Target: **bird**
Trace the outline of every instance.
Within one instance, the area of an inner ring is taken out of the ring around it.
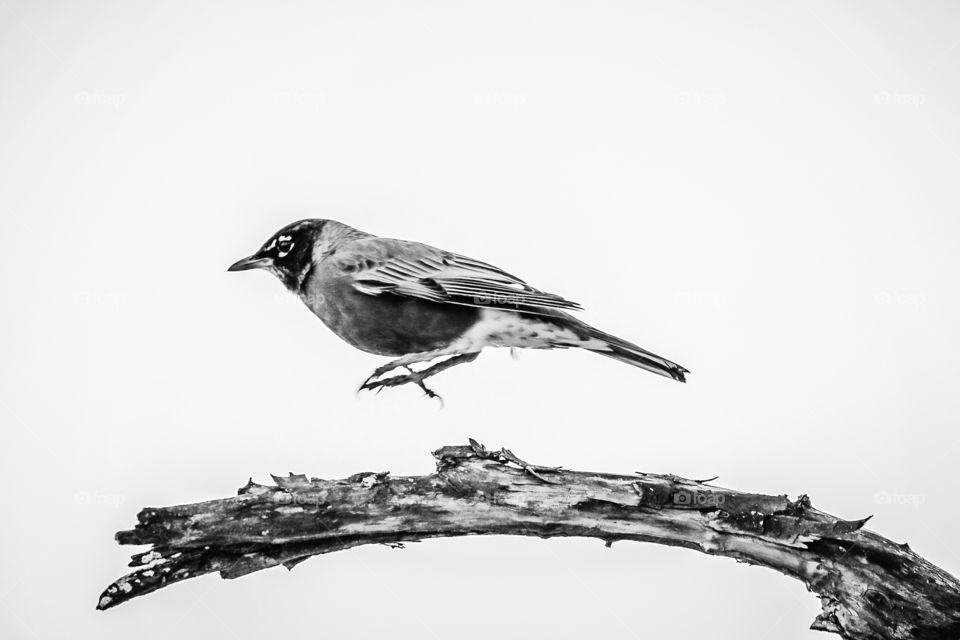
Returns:
[[[582,306],[555,294],[536,289],[523,280],[491,264],[417,242],[376,236],[331,219],[312,218],[294,222],[277,231],[253,254],[227,267],[230,272],[261,269],[272,273],[314,313],[330,330],[350,345],[368,353],[396,358],[374,370],[357,391],[375,390],[409,384],[416,384],[427,396],[443,399],[425,384],[426,379],[452,367],[474,361],[485,347],[548,349],[579,348],[685,383],[687,368],[575,318],[569,311],[582,311]],[[402,367],[407,373],[385,376]],[[412,365],[430,365],[416,370]]]

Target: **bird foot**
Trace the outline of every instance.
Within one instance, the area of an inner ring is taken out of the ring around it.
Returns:
[[[441,396],[426,386],[424,380],[454,366],[475,360],[480,352],[472,352],[457,355],[430,366],[420,371],[415,371],[408,364],[392,362],[378,368],[358,389],[358,393],[365,390],[373,390],[378,393],[384,388],[404,385],[412,383],[421,388],[426,396],[432,398],[437,398],[443,407],[443,400]],[[402,366],[410,373],[379,379],[383,374]]]
[[[367,378],[358,390],[364,390],[368,384],[380,377],[393,370],[402,366],[406,369],[411,370],[409,366],[397,361],[391,361],[375,369],[371,375]]]
[[[441,396],[426,386],[423,379],[430,376],[423,375],[430,369],[419,372],[407,366],[403,366],[409,373],[394,376],[382,379],[377,379],[379,376],[376,372],[361,385],[357,391],[372,390],[378,393],[384,388],[389,387],[399,386],[412,383],[421,388],[426,396],[432,398],[437,398],[443,408],[444,402]]]

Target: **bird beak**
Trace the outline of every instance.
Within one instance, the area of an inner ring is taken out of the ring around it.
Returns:
[[[265,257],[259,257],[254,255],[242,259],[231,265],[228,269],[230,272],[247,270],[261,268],[268,268],[272,263],[272,259]]]

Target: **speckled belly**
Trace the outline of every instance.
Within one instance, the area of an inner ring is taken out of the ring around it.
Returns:
[[[484,308],[480,310],[478,319],[456,342],[456,351],[461,352],[476,351],[486,347],[515,347],[541,349],[572,347],[579,347],[591,349],[606,349],[606,343],[595,339],[582,337],[579,333],[564,325],[563,320],[566,316],[559,311],[556,318],[520,313],[509,310]]]

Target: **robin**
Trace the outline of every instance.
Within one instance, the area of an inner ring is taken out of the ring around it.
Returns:
[[[397,358],[375,370],[358,390],[373,390],[413,383],[431,397],[438,397],[423,381],[454,366],[475,360],[484,347],[531,348],[535,349],[582,348],[685,383],[687,369],[627,341],[594,328],[566,312],[582,310],[579,304],[534,288],[521,279],[487,263],[416,242],[374,236],[333,220],[305,219],[280,229],[254,254],[231,265],[229,271],[264,269],[276,275],[325,325],[346,342],[366,352]],[[430,362],[443,357],[447,358],[418,371],[410,365]],[[408,373],[384,377],[388,373],[402,367]]]

